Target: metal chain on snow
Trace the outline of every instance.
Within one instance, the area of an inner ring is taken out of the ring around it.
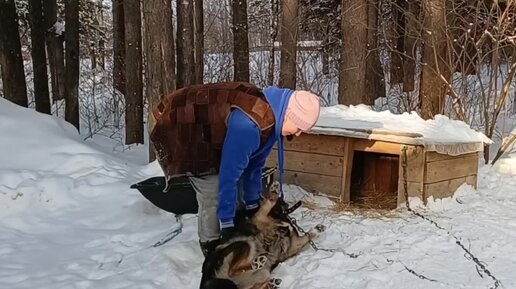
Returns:
[[[181,233],[183,228],[182,215],[176,215],[176,222],[179,223],[179,227],[170,232],[164,237],[159,241],[152,245],[152,247],[158,247],[172,240]]]
[[[341,249],[333,249],[319,248],[311,238],[309,238],[309,243],[314,250],[317,251],[321,251],[330,252],[332,253],[339,252],[350,257],[351,258],[357,258],[359,255],[351,253],[346,252]],[[288,215],[287,216],[287,217],[290,223],[300,232],[305,235],[309,234],[302,228],[298,225],[296,219]]]
[[[123,254],[120,257],[117,261],[103,262],[99,265],[99,269],[106,269],[119,267],[122,263],[125,260],[129,257],[133,256],[133,257],[146,251],[152,248],[155,248],[161,246],[170,241],[180,234],[183,228],[182,215],[176,215],[176,222],[179,223],[179,226],[170,232],[165,235],[161,240],[157,242],[152,245],[145,247],[129,253]],[[147,262],[146,265],[151,264],[154,256],[151,261]]]
[[[404,191],[405,203],[408,210],[408,211],[413,212],[411,208],[410,207],[408,195],[408,191],[407,174],[407,146],[403,146],[402,149],[402,159],[403,181]]]
[[[410,207],[409,200],[408,190],[407,173],[408,160],[407,153],[408,147],[403,145],[402,150],[402,156],[403,182],[405,202],[408,211],[417,216],[429,222],[439,229],[444,231],[455,239],[455,243],[462,249],[469,258],[465,257],[474,261],[479,268],[488,276],[494,281],[494,287],[489,287],[495,289],[500,287],[501,283],[496,277],[494,277],[491,273],[481,261],[476,257],[462,244],[458,238],[453,235],[447,230],[438,224],[434,221],[423,215],[415,211]],[[477,267],[477,271],[482,278],[484,277],[482,276]]]

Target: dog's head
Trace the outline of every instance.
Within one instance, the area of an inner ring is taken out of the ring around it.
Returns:
[[[273,218],[278,220],[287,221],[287,218],[289,206],[288,205],[281,196],[281,190],[279,181],[274,181],[271,186],[269,190],[263,193],[263,198],[274,199],[276,203],[270,211],[269,216]]]
[[[203,263],[202,270],[201,284],[200,289],[236,289],[238,288],[233,281],[216,276],[216,271],[226,271],[229,277],[235,277],[242,274],[248,270],[249,256],[253,247],[250,241],[246,239],[240,239],[236,240],[230,240],[226,243],[219,246],[210,254],[206,258]]]

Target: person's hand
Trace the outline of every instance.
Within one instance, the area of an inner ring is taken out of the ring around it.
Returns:
[[[251,209],[249,209],[245,211],[245,215],[248,219],[252,219],[252,218],[258,211],[260,207],[259,205],[258,207]]]

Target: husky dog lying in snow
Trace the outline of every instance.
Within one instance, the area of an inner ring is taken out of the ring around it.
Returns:
[[[281,262],[296,255],[308,244],[310,240],[318,236],[326,228],[322,225],[318,225],[309,231],[307,235],[301,236],[288,220],[286,210],[286,203],[279,198],[279,183],[275,182],[272,186],[270,192],[265,194],[261,202],[260,208],[251,220],[242,225],[237,227],[239,234],[234,236],[227,241],[217,246],[205,259],[202,270],[201,289],[277,289],[281,283],[281,279],[271,278],[271,271]]]

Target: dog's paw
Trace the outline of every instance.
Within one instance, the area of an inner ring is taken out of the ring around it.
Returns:
[[[266,256],[262,255],[257,257],[252,260],[251,265],[253,270],[257,270],[262,269],[265,265],[267,261],[268,260]]]
[[[313,239],[317,237],[323,232],[327,229],[326,228],[324,225],[320,224],[318,224],[308,232],[310,239]]]
[[[271,186],[269,191],[272,193],[279,194],[280,192],[280,185],[279,181],[274,181]]]
[[[326,226],[323,225],[323,224],[319,224],[315,226],[315,229],[320,233],[324,232],[326,230]]]
[[[269,201],[275,204],[279,198],[279,194],[275,193],[276,192],[271,192],[268,197]]]
[[[276,190],[272,190],[266,194],[264,196],[265,201],[269,203],[271,205],[275,205],[279,198],[279,188],[276,192]]]
[[[268,287],[266,288],[271,289],[276,289],[280,288],[280,286],[282,282],[282,280],[278,278],[274,278],[270,279],[268,283]]]
[[[275,198],[275,200],[277,200],[280,194],[281,190],[281,186],[279,182],[277,181],[275,181],[271,186],[269,191],[268,194],[270,198]]]

